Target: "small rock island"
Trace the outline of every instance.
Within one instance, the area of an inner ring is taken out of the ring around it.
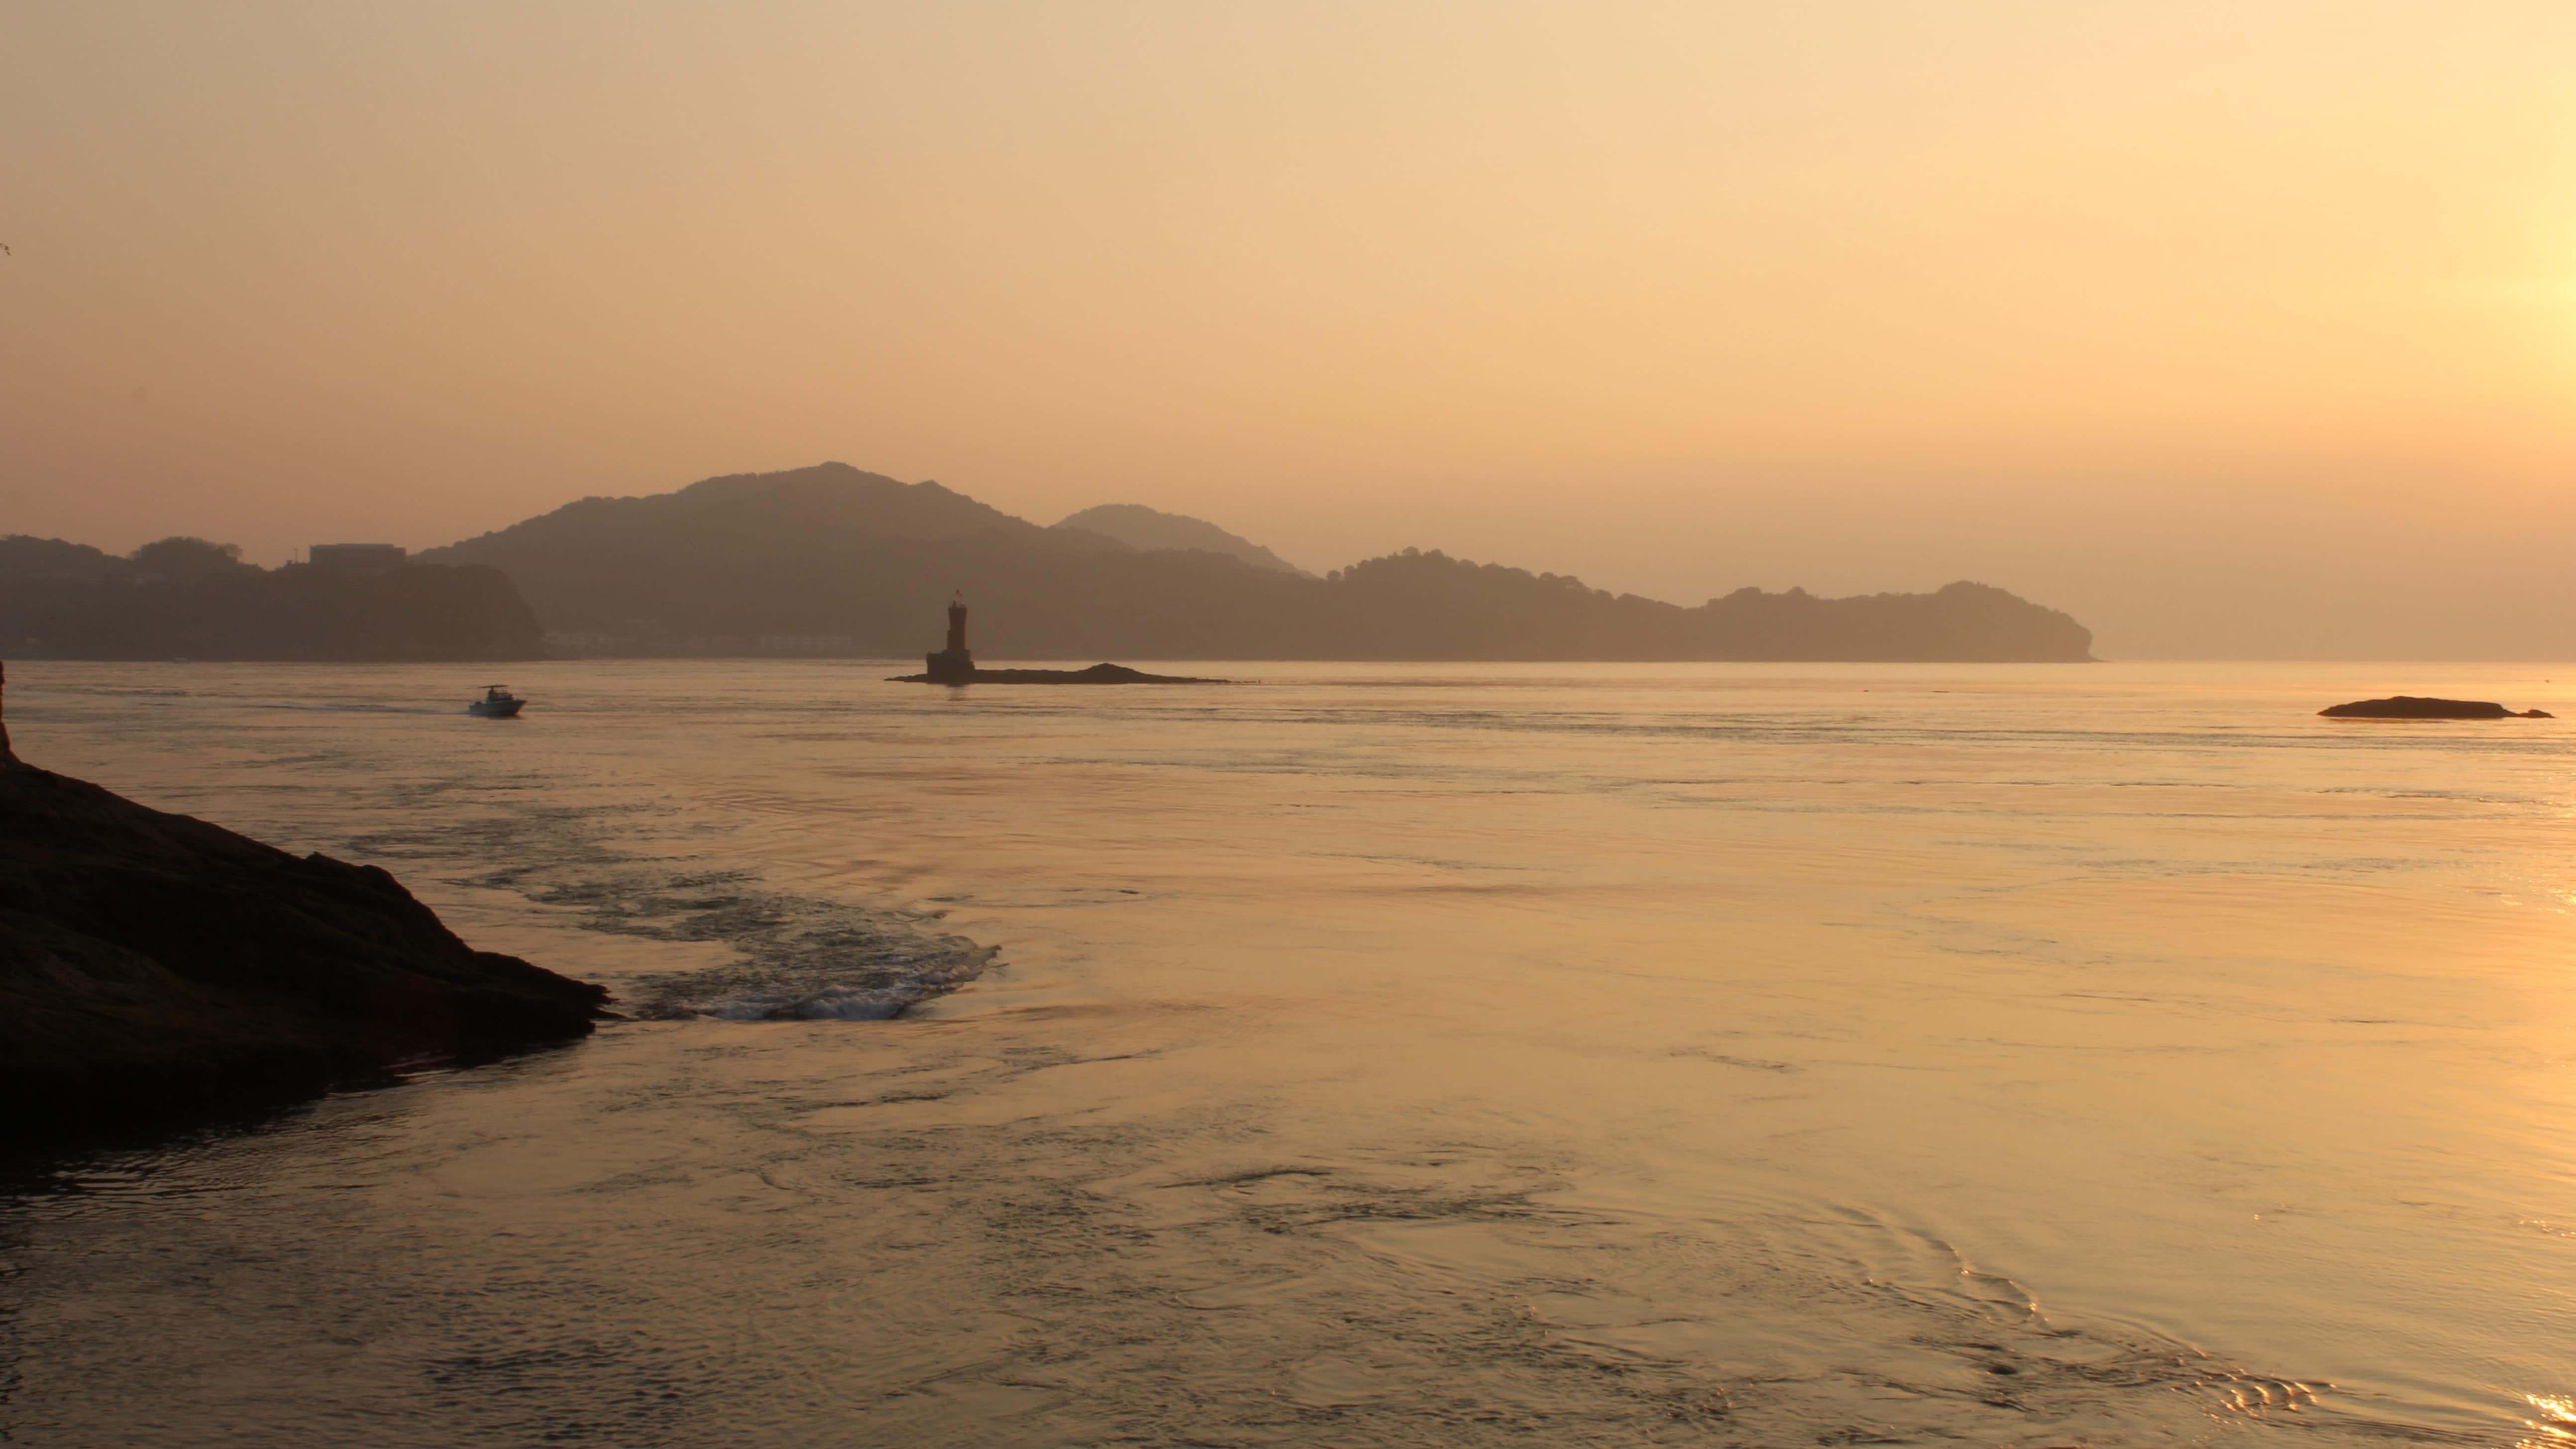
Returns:
[[[2399,695],[2387,698],[2358,701],[2329,707],[2318,712],[2322,717],[2377,719],[2450,719],[2555,718],[2550,713],[2536,709],[2517,712],[2493,702],[2467,701]]]
[[[966,642],[967,607],[960,598],[949,603],[946,647],[926,655],[925,673],[895,677],[888,682],[916,682],[951,685],[978,683],[1051,684],[1208,684],[1229,682],[1224,680],[1150,674],[1121,665],[1102,663],[1078,670],[1020,669],[983,669],[976,666]]]
[[[17,759],[0,721],[0,1155],[132,1134],[289,1103],[425,1061],[469,1062],[590,1033],[609,993],[506,955],[472,950],[386,871],[313,854],[300,858],[188,816],[160,812]]]

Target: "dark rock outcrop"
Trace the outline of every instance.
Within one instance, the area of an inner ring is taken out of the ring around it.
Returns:
[[[0,725],[0,1151],[118,1135],[288,1102],[416,1062],[473,1060],[590,1033],[608,993],[512,957],[470,949],[387,872],[314,854],[299,858],[194,818],[151,810],[96,786],[19,762]]]
[[[1105,662],[1079,670],[1060,670],[1013,668],[995,669],[973,668],[961,676],[937,676],[927,673],[893,677],[888,682],[920,682],[958,685],[976,683],[1041,684],[1219,684],[1231,682],[1223,679],[1153,675],[1125,666]]]
[[[2535,709],[2516,713],[2495,702],[2466,701],[2401,695],[2387,698],[2358,701],[2329,707],[2319,711],[2320,716],[2336,718],[2402,719],[2458,719],[2555,718],[2550,713]]]

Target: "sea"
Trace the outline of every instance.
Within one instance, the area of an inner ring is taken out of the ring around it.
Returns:
[[[0,1195],[0,1442],[30,1446],[701,1446],[2558,1445],[2576,1424],[2576,665],[1147,664],[1222,685],[944,688],[887,683],[896,661],[634,661],[510,665],[522,718],[467,717],[488,672],[447,666],[12,663],[6,717],[22,758],[289,848],[386,865],[470,942],[613,987],[624,1017],[577,1044],[334,1096],[261,1123],[51,1163]],[[2322,705],[2399,692],[2498,700],[2559,719],[2397,723],[2320,719]]]

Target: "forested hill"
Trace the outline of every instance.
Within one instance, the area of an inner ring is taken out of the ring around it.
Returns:
[[[95,659],[346,660],[499,660],[537,657],[544,647],[536,615],[500,572],[482,567],[409,566],[362,572],[297,563],[266,570],[239,561],[239,549],[192,538],[165,538],[123,558],[62,540],[12,536],[0,539],[0,653],[18,657]]]
[[[974,607],[973,646],[981,659],[1839,660],[2080,661],[2089,658],[2090,632],[2068,616],[1980,584],[1956,583],[1933,594],[1832,598],[1742,590],[1693,608],[1590,589],[1578,580],[1408,550],[1313,579],[1202,550],[1138,549],[1078,527],[1041,528],[933,483],[906,484],[836,463],[789,472],[710,479],[668,495],[591,499],[422,556],[425,562],[488,565],[510,576],[561,647],[604,653],[824,652],[899,658],[937,646],[940,605],[961,589]]]
[[[1172,514],[1135,504],[1106,504],[1085,508],[1052,526],[1058,530],[1080,529],[1107,536],[1140,550],[1163,549],[1199,550],[1233,555],[1254,566],[1297,575],[1304,572],[1266,548],[1200,519]]]

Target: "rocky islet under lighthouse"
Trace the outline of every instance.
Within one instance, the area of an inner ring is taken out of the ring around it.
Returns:
[[[966,640],[968,610],[960,594],[948,604],[945,648],[926,654],[924,673],[897,677],[891,682],[918,682],[959,686],[976,683],[1095,684],[1205,684],[1229,682],[1216,679],[1153,675],[1121,665],[1102,663],[1079,670],[1026,669],[981,669],[976,666]]]

